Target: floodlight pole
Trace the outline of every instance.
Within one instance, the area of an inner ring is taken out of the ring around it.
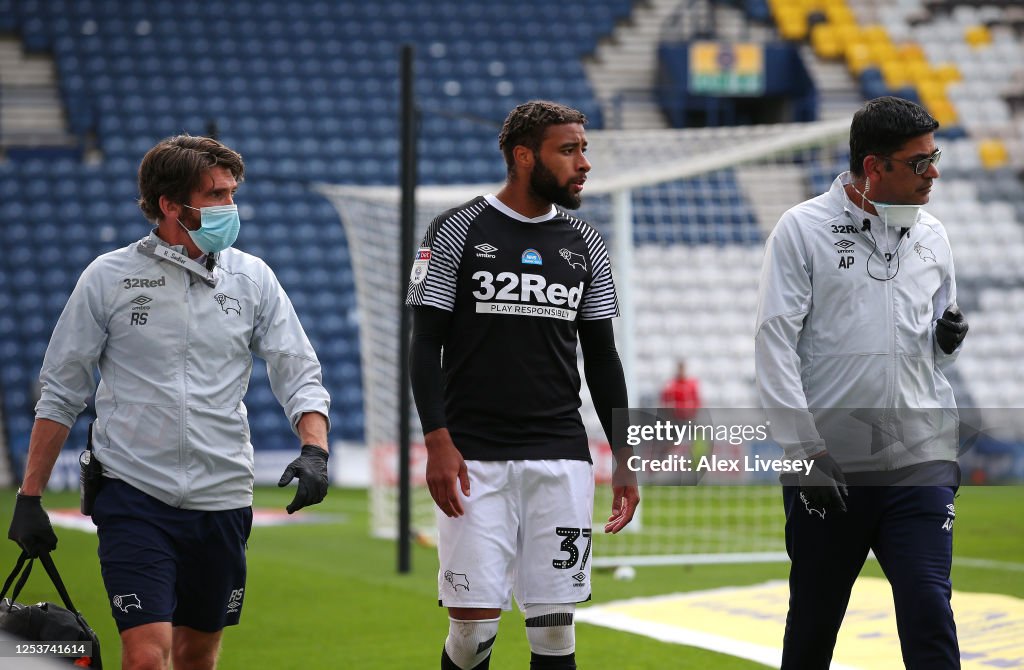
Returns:
[[[398,473],[399,477],[398,524],[398,573],[403,574],[411,572],[411,545],[410,436],[411,391],[409,380],[409,365],[411,313],[405,302],[412,253],[414,244],[416,169],[416,119],[414,93],[414,46],[405,43],[401,48],[400,67],[401,102],[400,111],[401,152],[400,167],[401,207],[400,213],[401,231],[398,286],[400,319],[399,340],[399,380]]]

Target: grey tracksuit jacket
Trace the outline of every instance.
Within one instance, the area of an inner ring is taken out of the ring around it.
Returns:
[[[98,257],[83,272],[54,329],[40,373],[41,393],[35,414],[70,427],[95,389],[97,418],[93,434],[94,452],[108,477],[118,478],[171,506],[202,510],[222,510],[251,506],[254,470],[246,408],[242,401],[249,383],[253,354],[265,359],[272,389],[294,429],[305,411],[328,415],[330,398],[322,383],[320,365],[285,292],[263,260],[232,248],[219,253],[212,273],[186,261],[182,247],[169,247],[153,233],[148,238]],[[96,387],[93,372],[98,367],[100,380]]]

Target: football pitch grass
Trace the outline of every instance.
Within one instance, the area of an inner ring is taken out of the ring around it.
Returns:
[[[223,670],[296,668],[301,669],[437,669],[441,646],[447,630],[447,613],[436,605],[436,550],[415,545],[412,574],[397,575],[394,543],[369,538],[366,491],[332,489],[325,502],[310,511],[329,516],[328,523],[254,527],[248,549],[249,574],[241,625],[227,629],[219,668]],[[1024,487],[963,487],[956,502],[954,587],[957,591],[999,593],[1024,598]],[[666,667],[736,670],[765,667],[746,660],[580,623],[577,627],[577,662],[584,669],[642,670]],[[634,581],[616,581],[609,570],[596,570],[593,577],[594,603],[728,586],[746,586],[786,578],[788,566],[783,563],[639,567]],[[100,636],[106,668],[120,668],[120,645],[100,576],[94,534],[58,528],[59,545],[54,558],[76,604]],[[529,652],[519,611],[514,610],[503,615],[491,666],[492,670],[519,670],[528,667]],[[41,569],[35,571],[19,601],[59,600]],[[293,490],[258,489],[255,504],[259,508],[284,508]],[[76,493],[47,493],[43,503],[50,509],[77,507]],[[5,578],[19,552],[13,542],[0,541],[0,570]],[[6,528],[12,509],[14,490],[0,491],[0,519]],[[607,487],[598,489],[598,511],[610,507]],[[878,564],[869,560],[862,574],[882,577]],[[0,667],[15,667],[10,659],[1,659]],[[599,528],[604,517],[597,516],[594,525]]]

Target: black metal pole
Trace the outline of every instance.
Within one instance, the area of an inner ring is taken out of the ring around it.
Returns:
[[[409,360],[411,321],[411,313],[405,302],[412,253],[414,244],[416,169],[416,115],[414,95],[414,47],[406,43],[401,49],[401,149],[400,174],[401,196],[401,233],[398,287],[400,299],[399,368],[399,425],[398,429],[399,477],[398,543],[398,572],[402,574],[411,572],[411,502],[410,479],[410,433],[411,393],[409,381]]]

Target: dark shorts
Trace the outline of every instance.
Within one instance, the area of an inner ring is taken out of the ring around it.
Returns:
[[[174,626],[183,625],[205,632],[214,632],[239,623],[246,579],[245,549],[252,523],[252,507],[221,511],[199,511],[171,507],[119,480],[105,479],[95,504],[93,520],[98,530],[101,571],[119,631],[148,623],[171,622]]]

